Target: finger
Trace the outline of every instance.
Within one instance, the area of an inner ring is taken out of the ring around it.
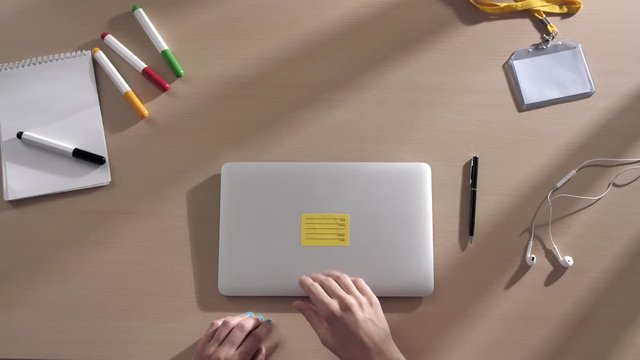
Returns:
[[[363,279],[359,278],[353,278],[352,280],[354,285],[358,290],[369,302],[371,305],[379,304],[379,300]]]
[[[293,307],[301,313],[305,318],[312,328],[318,335],[321,339],[326,335],[327,327],[326,323],[313,305],[306,301],[293,301]]]
[[[311,274],[310,277],[321,286],[330,297],[337,300],[341,301],[350,296],[337,284],[337,283],[334,279],[328,276],[321,274]]]
[[[225,340],[229,334],[238,323],[244,319],[250,316],[252,317],[254,315],[251,313],[246,313],[248,314],[243,314],[224,318],[222,322],[218,328],[210,343],[215,345],[216,347],[221,345]]]
[[[199,340],[196,346],[196,353],[201,353],[209,342],[211,342],[216,331],[221,324],[223,319],[216,319],[218,320],[212,321],[202,336]]]
[[[250,333],[255,329],[261,324],[261,320],[251,317],[253,318],[246,318],[237,323],[233,329],[229,334],[223,343],[220,347],[223,352],[228,351],[235,351]]]
[[[266,348],[263,346],[265,345],[262,345],[258,347],[258,349],[254,354],[251,359],[252,360],[265,360],[266,358]]]
[[[204,334],[202,338],[203,342],[206,343],[210,343],[213,338],[216,332],[216,331],[222,323],[223,319],[218,319],[214,321],[213,321],[207,329]]]
[[[327,315],[335,313],[334,308],[338,306],[333,299],[329,296],[321,286],[308,276],[302,276],[299,281],[299,284],[302,289],[309,297],[311,301],[315,306],[318,312],[322,315]]]
[[[244,359],[248,358],[262,350],[258,349],[262,347],[263,343],[272,330],[273,326],[270,321],[265,321],[258,324],[260,325],[248,335],[237,349],[237,354],[239,358]]]
[[[363,296],[355,286],[351,278],[345,274],[336,271],[332,271],[325,274],[330,277],[348,294],[359,298],[363,298]]]

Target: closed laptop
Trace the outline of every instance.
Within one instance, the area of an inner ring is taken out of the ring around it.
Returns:
[[[303,295],[297,282],[301,275],[332,270],[344,272],[355,277],[362,277],[378,296],[425,296],[431,293],[434,285],[433,258],[431,169],[426,163],[227,163],[222,167],[221,186],[218,288],[221,293],[228,296],[292,296]]]

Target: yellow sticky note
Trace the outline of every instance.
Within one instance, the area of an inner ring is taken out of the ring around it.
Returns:
[[[318,214],[306,213],[301,215],[301,246],[349,246],[350,214]]]

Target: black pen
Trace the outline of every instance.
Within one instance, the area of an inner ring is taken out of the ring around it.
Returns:
[[[23,142],[54,152],[69,156],[86,161],[99,165],[102,165],[106,163],[105,157],[61,142],[28,132],[23,131],[19,131],[16,135],[17,138]]]
[[[476,155],[474,155],[471,160],[470,193],[470,201],[469,224],[469,242],[472,243],[475,230],[476,204],[477,192],[477,183],[478,171],[479,157]]]

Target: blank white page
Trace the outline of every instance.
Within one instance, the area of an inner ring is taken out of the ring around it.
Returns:
[[[0,65],[0,128],[4,199],[11,200],[108,184],[111,180],[109,163],[100,166],[74,158],[55,153],[22,142],[16,137],[17,131],[27,131],[108,157],[91,55],[89,51],[80,51],[23,63]]]

